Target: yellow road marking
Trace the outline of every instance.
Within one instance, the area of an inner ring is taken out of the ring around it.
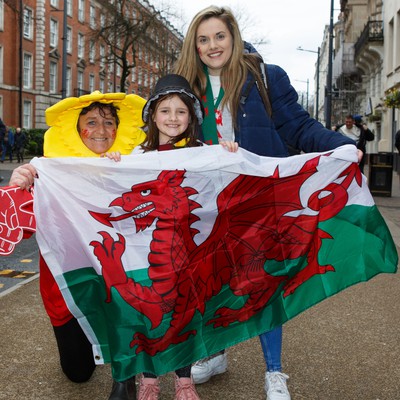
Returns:
[[[14,278],[23,279],[27,278],[37,273],[33,271],[19,271],[8,269],[6,270],[4,270],[0,271],[0,277]]]

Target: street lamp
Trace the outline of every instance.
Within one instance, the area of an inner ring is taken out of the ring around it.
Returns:
[[[67,24],[68,4],[68,0],[63,0],[63,9],[57,10],[51,10],[54,12],[63,12],[63,24],[62,47],[62,81],[61,96],[63,100],[66,97],[67,93],[67,59],[68,29]]]
[[[332,69],[333,47],[333,24],[334,4],[334,0],[331,0],[330,18],[329,33],[328,61],[327,83],[326,88],[327,88],[326,103],[326,128],[331,129],[331,125],[332,103],[332,79],[333,73]]]
[[[306,109],[308,113],[308,109],[309,103],[308,104],[309,96],[309,79],[305,80],[307,81],[300,80],[296,80],[296,81],[305,83],[307,84],[306,99]]]
[[[67,0],[64,0],[63,7],[63,35],[62,42],[63,40],[62,57],[62,85],[61,96],[63,100],[66,96],[67,92],[66,82],[67,78],[67,10]]]
[[[318,122],[319,118],[319,84],[320,64],[320,48],[319,46],[317,51],[304,49],[299,46],[296,50],[303,51],[312,53],[316,53],[317,55],[317,73],[316,96],[316,103],[315,114],[315,118]]]

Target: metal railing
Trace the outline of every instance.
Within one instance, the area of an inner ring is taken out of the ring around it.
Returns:
[[[363,31],[354,46],[355,53],[354,54],[356,59],[360,53],[367,43],[374,42],[383,42],[384,38],[383,25],[383,21],[368,21]]]

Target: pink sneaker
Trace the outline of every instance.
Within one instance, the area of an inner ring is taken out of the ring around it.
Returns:
[[[159,398],[159,394],[160,390],[159,386],[159,382],[158,378],[146,378],[141,374],[139,383],[138,400],[158,400]]]
[[[190,378],[179,378],[179,377],[175,375],[175,389],[176,393],[175,400],[200,400],[200,398],[195,388],[195,386],[192,379]]]

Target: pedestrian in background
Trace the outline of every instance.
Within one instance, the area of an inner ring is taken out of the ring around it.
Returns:
[[[4,123],[0,117],[0,150],[2,153],[3,147],[4,139],[6,135],[7,131],[7,129]]]
[[[358,148],[363,152],[363,156],[359,166],[362,173],[364,172],[364,168],[366,156],[366,142],[374,140],[374,133],[368,129],[367,125],[363,122],[361,116],[357,115],[353,117],[354,116],[350,114],[345,117],[345,124],[340,127],[336,130],[343,135],[352,139],[356,142]]]
[[[201,98],[206,111],[202,128],[203,138],[206,143],[217,144],[221,140],[237,142],[240,147],[262,156],[279,157],[287,157],[292,149],[305,152],[326,151],[347,144],[355,145],[354,141],[325,128],[308,114],[298,103],[298,96],[287,75],[280,67],[263,63],[253,47],[243,42],[237,21],[229,8],[224,7],[210,6],[197,14],[190,23],[176,67],[175,72],[186,77],[197,96]],[[268,400],[291,400],[286,381],[289,377],[282,372],[281,358],[282,336],[282,327],[278,327],[259,336],[267,368],[265,379],[265,388]],[[191,373],[196,384],[208,381],[213,375],[224,373],[227,369],[227,354],[223,351],[193,365]]]
[[[26,136],[24,132],[20,127],[17,127],[16,130],[14,137],[14,151],[17,158],[17,162],[19,163],[24,162],[24,154],[26,142]]]
[[[11,164],[13,160],[14,134],[12,127],[8,127],[7,131],[3,138],[2,146],[3,146],[2,150],[1,161],[3,163],[8,152],[9,156],[9,160]]]

